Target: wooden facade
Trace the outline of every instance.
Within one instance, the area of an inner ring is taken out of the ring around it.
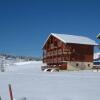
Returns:
[[[68,69],[68,65],[70,67],[68,64],[68,63],[73,62],[82,62],[80,63],[88,62],[92,62],[93,60],[93,45],[76,44],[74,43],[65,43],[60,40],[52,35],[48,38],[48,39],[43,47],[43,63],[46,63],[48,67],[54,67],[58,68],[62,70],[66,70]],[[90,63],[87,63],[88,67],[90,66]],[[75,66],[77,67],[79,63],[75,63],[77,64]]]

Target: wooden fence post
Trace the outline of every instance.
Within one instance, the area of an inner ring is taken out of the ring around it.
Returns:
[[[7,85],[9,86],[9,90],[10,100],[15,100],[13,98],[12,87],[11,89],[11,84]]]

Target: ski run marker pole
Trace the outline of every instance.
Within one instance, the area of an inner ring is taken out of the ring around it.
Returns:
[[[10,100],[15,100],[13,98],[12,87],[11,89],[11,84],[7,85],[9,86],[9,90]]]

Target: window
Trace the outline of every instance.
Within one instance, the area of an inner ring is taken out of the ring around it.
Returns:
[[[61,48],[62,43],[60,40],[58,43],[59,48],[60,46]]]
[[[59,49],[58,52],[58,54],[62,54],[62,49]]]
[[[54,47],[54,45],[52,44],[50,46],[52,50]]]
[[[53,51],[54,55],[57,55],[57,50],[55,50]]]
[[[55,48],[57,45],[57,41],[55,41],[54,44]]]
[[[78,62],[77,64],[76,62],[76,66],[79,66]]]
[[[88,67],[90,67],[90,64],[88,64]]]

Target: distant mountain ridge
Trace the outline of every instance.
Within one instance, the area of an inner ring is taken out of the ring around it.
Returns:
[[[0,59],[11,60],[16,60],[29,61],[40,61],[42,59],[40,57],[36,57],[28,56],[17,56],[9,54],[4,53],[0,53]]]

